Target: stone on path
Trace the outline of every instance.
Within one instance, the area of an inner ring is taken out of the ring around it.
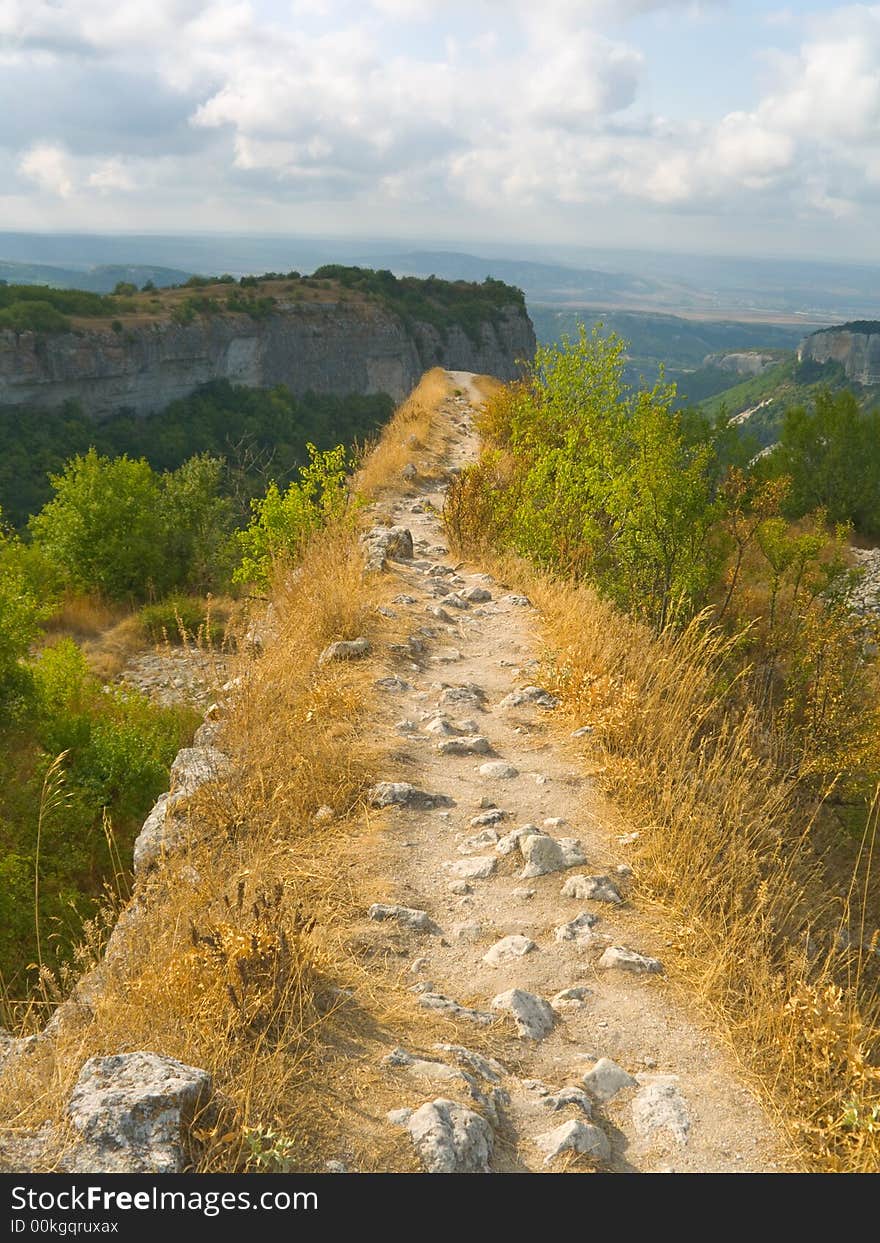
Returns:
[[[501,598],[501,603],[503,603],[518,607],[531,607],[531,602],[528,597],[522,595],[512,594],[507,594]]]
[[[585,860],[579,840],[567,838],[558,840],[540,832],[530,835],[520,837],[519,846],[525,865],[520,875],[523,880],[540,876],[583,864]]]
[[[554,1112],[572,1106],[578,1107],[588,1119],[592,1117],[592,1104],[590,1098],[583,1089],[575,1086],[567,1086],[553,1093],[549,1093],[541,1100],[544,1106]]]
[[[485,694],[480,687],[471,684],[463,686],[443,688],[438,701],[440,707],[464,705],[468,707],[474,707],[482,709],[485,698]]]
[[[495,870],[498,860],[493,856],[476,856],[476,857],[446,862],[442,866],[450,875],[462,880],[474,880],[487,879]]]
[[[519,776],[519,771],[512,765],[502,760],[490,761],[480,766],[479,771],[480,775],[488,779],[499,780],[513,779]]]
[[[555,941],[560,942],[574,942],[580,944],[591,944],[595,939],[592,929],[598,921],[598,917],[588,912],[583,912],[573,920],[555,928]]]
[[[413,605],[417,603],[417,599],[409,594],[403,593],[392,598],[392,603],[400,605]]]
[[[641,954],[623,946],[609,946],[598,961],[598,967],[602,969],[620,969],[636,974],[659,974],[663,972],[662,963],[658,959]]]
[[[494,1137],[491,1126],[480,1114],[452,1100],[440,1098],[423,1105],[410,1116],[406,1126],[426,1172],[438,1174],[467,1173],[488,1173],[493,1150]]]
[[[406,782],[380,782],[370,790],[367,797],[371,806],[381,808],[397,806],[428,810],[440,807],[448,807],[454,805],[453,800],[447,796],[423,791]]]
[[[602,1103],[609,1101],[620,1091],[625,1088],[638,1086],[638,1081],[612,1060],[608,1058],[600,1058],[591,1069],[582,1077],[582,1082],[593,1098]]]
[[[492,1010],[512,1013],[519,1035],[534,1040],[541,1040],[552,1031],[555,1021],[555,1015],[551,1006],[541,998],[520,989],[514,988],[494,997],[490,1004]]]
[[[488,827],[478,833],[463,840],[457,847],[459,853],[464,854],[475,853],[497,844],[498,834],[494,828]]]
[[[422,1008],[437,1011],[452,1017],[483,1026],[491,1024],[494,1020],[494,1016],[489,1013],[462,1006],[443,994],[432,992],[426,992],[419,996],[418,1005]]]
[[[534,824],[526,824],[512,830],[501,838],[496,845],[496,850],[499,855],[506,856],[519,848],[520,842],[524,837],[537,835],[541,833]]]
[[[479,586],[473,586],[461,592],[462,597],[470,603],[485,603],[492,600],[492,594],[484,588]]]
[[[388,921],[393,921],[413,930],[423,932],[437,933],[441,930],[425,911],[394,904],[376,904],[370,906],[368,916],[371,920],[383,922]]]
[[[582,900],[591,900],[614,904],[620,904],[623,900],[618,888],[610,877],[604,875],[598,876],[575,875],[567,879],[564,884],[561,892],[563,897],[572,897]]]
[[[464,756],[488,753],[491,749],[488,738],[482,735],[475,735],[453,738],[448,738],[438,743],[437,748],[440,754],[447,755]]]
[[[537,949],[536,943],[527,937],[520,934],[513,934],[503,938],[490,948],[483,957],[483,961],[488,965],[496,967],[514,962]]]
[[[659,1076],[644,1084],[632,1102],[633,1121],[637,1132],[642,1138],[649,1138],[664,1130],[679,1144],[686,1144],[692,1123],[686,1104],[677,1087],[677,1076]]]
[[[385,691],[396,693],[404,693],[413,689],[405,680],[396,675],[391,675],[376,680],[374,684],[376,688]]]
[[[363,658],[371,652],[371,645],[365,637],[359,637],[353,640],[341,640],[330,644],[322,652],[318,659],[318,665],[323,665],[336,661],[343,661]]]
[[[68,1102],[68,1116],[86,1144],[75,1154],[73,1162],[80,1172],[120,1172],[162,1174],[181,1172],[190,1162],[190,1132],[211,1097],[211,1076],[206,1071],[151,1052],[135,1052],[90,1058],[83,1066]]]
[[[528,686],[510,693],[501,700],[498,706],[502,710],[529,704],[546,709],[555,709],[559,703],[558,699],[542,688],[535,686]]]
[[[460,1062],[468,1066],[473,1072],[489,1082],[498,1083],[507,1072],[502,1064],[495,1059],[459,1045],[443,1043],[438,1043],[433,1046],[436,1051],[448,1053],[452,1055]]]
[[[589,1156],[598,1161],[607,1161],[611,1154],[609,1141],[603,1131],[595,1125],[572,1119],[551,1131],[536,1137],[535,1142],[538,1147],[545,1155],[544,1165],[550,1164],[555,1157],[569,1151]]]
[[[559,991],[550,1001],[554,1009],[578,1009],[584,1005],[587,997],[591,995],[591,989],[584,986],[574,986]]]
[[[493,808],[471,818],[470,823],[471,827],[477,828],[494,825],[504,820],[507,816],[507,812],[497,808]]]

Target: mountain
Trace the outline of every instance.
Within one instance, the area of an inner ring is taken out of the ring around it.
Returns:
[[[192,273],[186,271],[144,264],[97,265],[81,269],[0,260],[0,284],[23,284],[44,285],[56,288],[78,289],[98,293],[111,293],[120,282],[133,284],[139,288],[149,281],[161,288],[184,283]]]

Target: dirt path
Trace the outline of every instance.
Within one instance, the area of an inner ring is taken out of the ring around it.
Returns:
[[[484,1125],[464,1116],[472,1111],[489,1120],[492,1171],[599,1167],[615,1171],[764,1171],[785,1168],[780,1136],[709,1029],[661,969],[665,931],[637,909],[622,826],[579,770],[576,745],[553,725],[552,700],[513,694],[536,683],[539,648],[533,607],[474,567],[456,567],[444,544],[441,522],[442,487],[426,483],[415,498],[392,498],[391,518],[412,532],[416,558],[388,563],[396,593],[390,608],[412,621],[413,658],[389,660],[382,727],[395,738],[389,782],[406,782],[417,791],[377,787],[376,801],[407,800],[387,808],[386,873],[395,879],[375,902],[425,912],[434,928],[406,930],[412,914],[376,909],[372,914],[403,929],[414,989],[427,1010],[459,1004],[460,1049],[442,1048],[408,1063],[406,1051],[391,1058],[387,1072],[400,1078],[402,1111],[390,1121],[408,1129],[425,1166],[438,1169],[485,1168]],[[455,432],[450,467],[473,460],[477,447],[471,419],[479,393],[467,373],[449,373],[460,394],[445,404]],[[519,1031],[493,1069],[468,1053],[469,1037],[487,1029],[485,1015],[507,1014]],[[608,964],[610,946],[636,950],[635,972]],[[414,1084],[425,1084],[424,1106],[411,1115]],[[419,791],[443,797],[435,807],[422,807]],[[533,825],[517,842],[506,834]]]

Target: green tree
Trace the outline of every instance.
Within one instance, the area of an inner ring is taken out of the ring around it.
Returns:
[[[113,599],[142,598],[152,586],[165,589],[169,576],[165,536],[167,528],[160,481],[145,459],[133,460],[125,456],[114,459],[102,457],[93,450],[70,460],[61,474],[50,477],[55,496],[29,523],[35,541],[73,584],[80,589],[100,592]]]
[[[169,584],[199,591],[206,591],[227,578],[230,567],[228,548],[232,506],[231,501],[219,495],[225,463],[220,459],[204,454],[187,459],[176,471],[164,473],[161,478],[162,508],[165,530],[166,580]]]
[[[833,522],[851,522],[865,534],[880,534],[880,410],[862,412],[854,394],[847,389],[835,394],[826,389],[817,395],[813,408],[795,407],[786,412],[778,445],[768,459],[764,468],[770,474],[789,477],[791,481],[787,506],[788,516],[797,517],[822,508]]]

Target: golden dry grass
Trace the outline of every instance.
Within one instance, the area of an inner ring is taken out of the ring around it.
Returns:
[[[625,616],[586,587],[557,580],[514,558],[500,562],[499,573],[530,596],[539,610],[547,652],[547,678],[561,698],[566,730],[588,724],[595,730],[583,744],[583,761],[638,831],[637,874],[643,892],[673,922],[676,969],[718,1019],[743,1063],[753,1072],[788,1129],[799,1154],[816,1170],[862,1172],[880,1169],[880,1009],[877,992],[876,886],[870,876],[876,810],[850,885],[839,886],[814,847],[814,809],[804,805],[770,760],[765,732],[754,717],[726,711],[728,688],[721,673],[726,640],[697,622],[681,633],[656,634]],[[847,927],[854,938],[850,948],[839,937]]]
[[[416,466],[428,454],[442,457],[442,447],[437,441],[439,430],[435,416],[439,405],[451,395],[453,387],[446,372],[438,367],[427,372],[409,397],[400,405],[376,444],[365,458],[354,478],[354,487],[363,496],[376,499],[390,490],[407,492],[406,484],[400,474],[411,460]]]
[[[376,607],[391,590],[378,576],[365,577],[356,527],[347,522],[316,535],[296,569],[278,577],[268,621],[272,631],[261,656],[241,660],[242,680],[217,742],[233,759],[232,775],[198,792],[188,803],[188,851],[172,857],[141,886],[136,922],[120,925],[109,956],[101,961],[102,932],[95,927],[82,951],[83,967],[97,966],[100,987],[82,986],[93,998],[90,1011],[67,1004],[54,1037],[0,1078],[0,1150],[49,1121],[59,1137],[45,1163],[58,1162],[72,1139],[63,1122],[71,1086],[88,1056],[140,1049],[155,1051],[210,1070],[222,1108],[219,1118],[205,1118],[196,1159],[198,1169],[286,1168],[321,1169],[326,1158],[342,1156],[361,1169],[415,1169],[413,1150],[403,1137],[379,1121],[393,1104],[415,1103],[380,1065],[381,1055],[400,1042],[426,1049],[434,1039],[452,1039],[453,1025],[420,1009],[407,989],[388,929],[367,923],[364,910],[389,883],[382,822],[365,807],[363,796],[386,762],[370,727],[377,667],[372,661],[319,665],[318,655],[333,640],[364,635],[378,648],[400,636]],[[394,420],[364,466],[361,487],[379,493],[404,456],[398,439],[415,428],[425,444],[433,438],[432,416],[449,389],[441,374],[432,373]],[[331,819],[315,815],[322,806],[334,809]]]

